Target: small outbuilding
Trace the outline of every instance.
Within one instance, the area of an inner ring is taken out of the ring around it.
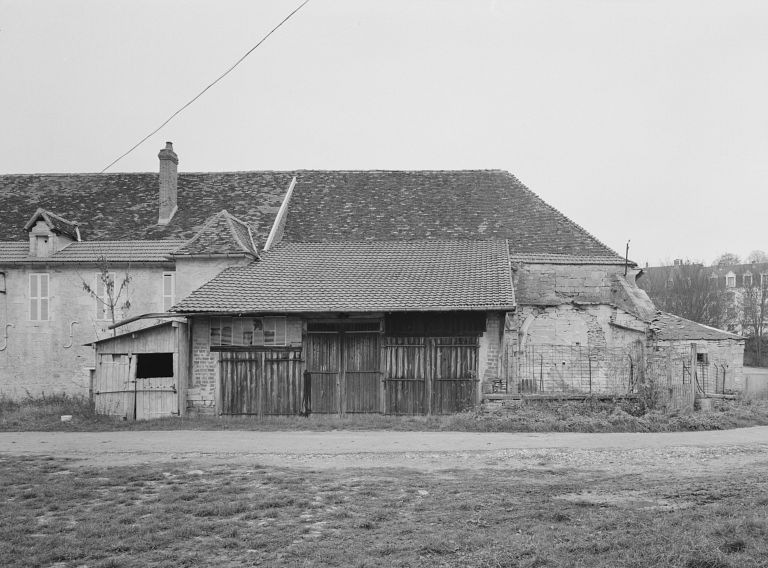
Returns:
[[[121,417],[126,420],[143,420],[178,415],[185,404],[185,387],[188,381],[189,367],[189,343],[188,324],[182,321],[170,321],[94,342],[96,364],[91,390],[97,413]]]

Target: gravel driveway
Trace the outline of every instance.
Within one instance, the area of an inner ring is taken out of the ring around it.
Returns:
[[[491,468],[517,469],[522,468],[602,470],[627,473],[697,475],[722,472],[744,467],[768,468],[768,426],[722,431],[631,434],[538,433],[534,434],[504,433],[349,431],[315,432],[195,431],[119,432],[81,433],[41,432],[0,433],[0,454],[33,455],[73,458],[83,465],[125,465],[176,460],[200,464],[253,463],[314,469],[400,467],[429,471],[437,470]]]

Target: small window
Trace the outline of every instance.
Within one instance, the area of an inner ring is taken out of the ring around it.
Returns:
[[[29,309],[29,319],[32,321],[46,321],[50,319],[49,302],[50,304],[49,289],[49,274],[45,273],[35,273],[30,274],[29,285],[29,296],[30,300]]]
[[[732,288],[731,287],[736,287],[736,279],[735,274],[731,273],[730,273],[726,275],[726,287]]]
[[[699,352],[695,355],[697,355],[697,363],[704,364],[708,364],[708,353],[705,353]]]
[[[137,354],[136,378],[139,379],[145,378],[174,377],[173,366],[173,353],[152,353],[150,354]]]
[[[743,276],[743,286],[746,287],[751,287],[752,285],[753,278],[751,273],[745,273]]]
[[[162,277],[163,285],[163,301],[162,308],[165,313],[175,304],[175,273],[171,272],[164,272]]]

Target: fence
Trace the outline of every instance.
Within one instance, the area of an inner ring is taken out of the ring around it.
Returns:
[[[574,345],[531,345],[520,351],[507,350],[506,378],[497,384],[497,390],[514,394],[587,395],[616,395],[634,393],[643,372],[642,349],[603,349]]]
[[[519,351],[508,348],[505,352],[504,378],[493,385],[496,392],[525,396],[533,395],[577,398],[595,396],[626,397],[644,397],[648,403],[670,410],[692,409],[694,396],[723,393],[728,364],[720,361],[698,361],[692,374],[692,353],[690,349],[659,346],[648,348],[642,343],[637,342],[626,347],[610,349],[577,345],[530,345]]]

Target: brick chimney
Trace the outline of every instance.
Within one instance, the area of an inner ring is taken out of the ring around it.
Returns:
[[[159,152],[158,157],[160,162],[159,169],[159,214],[158,225],[167,225],[174,215],[177,209],[177,189],[178,167],[178,156],[173,150],[172,142],[166,142],[166,147]]]

